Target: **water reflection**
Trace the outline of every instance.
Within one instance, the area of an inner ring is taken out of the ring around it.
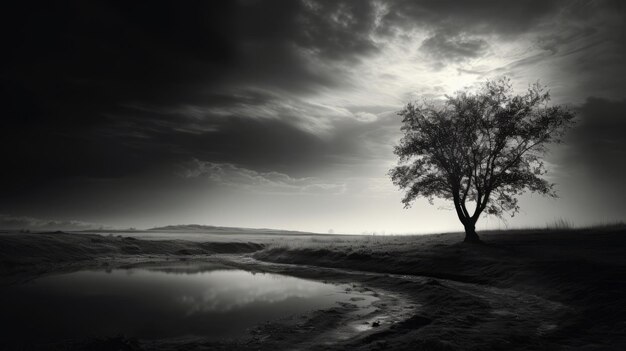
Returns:
[[[356,295],[348,294],[339,286],[275,274],[252,273],[244,270],[228,269],[217,269],[206,271],[170,268],[165,271],[152,269],[115,269],[107,271],[84,271],[41,278],[26,284],[6,287],[0,293],[0,323],[8,327],[5,341],[14,342],[25,339],[47,342],[78,338],[122,335],[147,339],[174,337],[199,336],[213,338],[236,337],[245,333],[246,329],[262,322],[307,312],[316,309],[329,308],[337,302],[348,302]]]
[[[249,272],[238,270],[220,270],[206,274],[192,275],[191,279],[201,279],[200,285],[206,283],[207,275],[210,275],[210,285],[198,290],[196,294],[185,294],[181,296],[179,301],[187,307],[188,313],[227,312],[233,309],[242,308],[251,304],[277,304],[289,299],[309,299],[315,297],[321,298],[325,296],[332,297],[336,292],[336,287],[317,282],[269,274],[253,274]]]

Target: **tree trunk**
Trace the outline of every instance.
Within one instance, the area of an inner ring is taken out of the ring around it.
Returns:
[[[464,225],[466,234],[465,237],[464,242],[469,243],[480,243],[481,241],[477,234],[475,230],[475,224],[471,223],[467,223],[469,224]]]

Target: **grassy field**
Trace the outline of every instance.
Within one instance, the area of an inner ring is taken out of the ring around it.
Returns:
[[[561,306],[558,322],[545,328],[553,328],[546,339],[559,339],[558,345],[565,347],[599,349],[623,349],[626,345],[626,228],[621,225],[580,229],[547,229],[484,232],[481,236],[486,245],[469,245],[460,242],[462,235],[456,233],[421,236],[384,236],[329,238],[313,238],[307,241],[275,241],[254,255],[257,259],[278,262],[355,269],[364,271],[422,276],[506,289],[536,296]],[[431,299],[430,302],[440,301],[446,304],[446,299]],[[480,327],[479,319],[473,327]],[[453,345],[462,349],[462,345]]]
[[[223,253],[252,258],[260,262],[283,264],[281,272],[327,279],[356,280],[371,287],[409,296],[415,304],[421,306],[420,313],[404,322],[350,343],[341,345],[335,349],[412,349],[419,347],[438,350],[531,349],[626,349],[626,226],[618,225],[582,229],[522,230],[480,233],[485,245],[463,244],[461,233],[409,236],[252,235],[193,235],[193,240],[162,240],[162,236],[137,238],[137,234],[129,236],[123,233],[113,235],[56,233],[38,234],[0,233],[0,275],[3,284],[11,284],[42,274],[84,265],[99,259],[113,262],[135,258],[144,260],[181,259],[201,260]],[[286,343],[269,338],[260,343],[237,346],[242,349],[280,349]],[[327,273],[324,268],[342,269]]]

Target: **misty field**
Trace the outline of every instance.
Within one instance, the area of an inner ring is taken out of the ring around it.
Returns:
[[[44,276],[90,268],[94,269],[158,265],[176,262],[201,271],[203,264],[218,263],[260,272],[277,273],[336,284],[348,284],[381,297],[375,312],[365,322],[370,324],[359,333],[329,336],[352,321],[347,317],[355,306],[346,305],[328,310],[314,311],[296,325],[277,321],[268,322],[251,331],[250,337],[227,341],[169,340],[149,341],[120,337],[77,341],[70,349],[116,348],[133,350],[154,349],[278,349],[287,348],[312,349],[406,349],[418,347],[429,350],[484,349],[623,349],[626,345],[625,293],[626,283],[625,227],[620,225],[584,229],[542,229],[482,233],[485,245],[460,244],[461,233],[453,233],[416,236],[361,236],[242,234],[181,234],[180,238],[194,240],[163,240],[163,236],[146,233],[44,233],[38,234],[0,233],[0,269],[2,286],[13,286]],[[47,345],[49,349],[67,349],[67,345]]]

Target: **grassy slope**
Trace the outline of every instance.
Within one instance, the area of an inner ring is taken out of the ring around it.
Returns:
[[[548,282],[573,280],[590,269],[597,273],[621,273],[625,263],[626,227],[608,227],[594,229],[557,231],[535,230],[483,233],[482,237],[486,245],[469,245],[461,243],[462,236],[456,233],[419,236],[365,237],[317,238],[309,241],[285,240],[270,243],[267,248],[254,254],[257,259],[279,262],[348,268],[369,271],[421,275],[474,283],[481,283],[504,287],[523,287],[529,285],[550,289]]]
[[[307,243],[294,241],[273,244],[255,254],[256,258],[269,261],[347,268],[359,270],[429,276],[517,290],[537,295],[546,299],[564,304],[572,309],[563,319],[559,329],[552,337],[564,340],[577,339],[583,344],[603,343],[608,347],[613,342],[623,343],[626,335],[626,318],[623,314],[626,308],[626,226],[574,230],[535,230],[482,233],[486,245],[470,245],[459,243],[462,237],[458,234],[445,234],[416,237],[388,237],[346,238],[338,241],[318,240]]]

